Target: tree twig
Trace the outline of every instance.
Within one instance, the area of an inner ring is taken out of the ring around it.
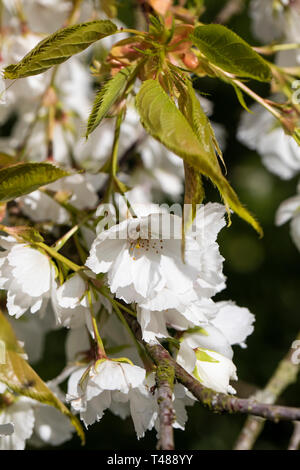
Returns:
[[[300,422],[295,422],[294,425],[294,431],[289,444],[288,450],[300,450]]]
[[[159,410],[160,427],[158,448],[162,450],[174,450],[174,441],[173,424],[175,417],[173,406],[173,388],[175,377],[175,370],[169,363],[168,358],[164,351],[161,351],[160,360],[156,372],[157,395],[157,399]]]
[[[225,24],[235,15],[239,13],[244,9],[245,5],[245,1],[243,0],[229,0],[223,8],[219,13],[215,21],[216,23]]]
[[[168,362],[169,366],[174,368],[175,372],[175,376],[179,382],[183,384],[204,406],[217,413],[228,413],[232,414],[236,413],[253,415],[262,418],[277,422],[281,420],[286,421],[300,421],[300,408],[289,407],[273,405],[266,403],[258,402],[255,398],[245,399],[216,392],[210,389],[205,387],[177,363],[170,355],[162,345],[158,344],[148,344],[143,341],[140,327],[137,321],[129,315],[125,314],[127,320],[137,339],[143,343],[148,353],[157,366],[159,365],[162,357]]]
[[[286,388],[297,380],[297,377],[300,370],[300,365],[294,364],[291,359],[294,353],[295,355],[295,349],[291,347],[285,358],[281,361],[272,377],[269,381],[264,390],[260,391],[254,395],[253,399],[273,405]],[[234,448],[236,450],[248,450],[252,449],[257,439],[264,428],[265,420],[249,416],[238,438]],[[297,337],[298,341],[300,338],[300,332]]]

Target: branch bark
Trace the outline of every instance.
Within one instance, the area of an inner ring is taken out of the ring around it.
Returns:
[[[293,383],[296,382],[298,374],[300,370],[300,365],[293,364],[292,357],[295,352],[295,349],[291,347],[285,358],[281,361],[272,377],[266,386],[264,390],[260,391],[254,395],[252,399],[269,404],[270,406],[274,404],[287,387]],[[248,450],[252,449],[256,441],[264,428],[265,420],[249,416],[238,438],[234,448],[236,450]],[[300,332],[296,339],[296,340],[300,340]]]
[[[239,13],[244,9],[245,5],[245,1],[243,0],[229,0],[227,3],[219,13],[215,21],[216,23],[225,24],[235,15]]]
[[[289,445],[288,450],[300,450],[300,422],[295,422],[294,425],[294,431]]]
[[[277,422],[281,420],[286,421],[300,421],[300,408],[279,406],[258,402],[256,398],[244,399],[216,392],[205,387],[184,369],[173,359],[165,348],[159,344],[148,344],[143,341],[140,327],[136,319],[125,313],[127,321],[136,337],[145,347],[149,355],[158,367],[163,357],[170,367],[173,367],[175,371],[175,377],[181,383],[199,400],[202,405],[217,413],[236,413],[253,415],[262,418]]]
[[[160,429],[159,433],[160,439],[157,447],[162,450],[174,450],[174,439],[173,424],[175,417],[173,406],[173,388],[175,377],[175,370],[169,363],[167,355],[166,356],[167,351],[161,351],[159,363],[156,372],[157,396],[157,400],[159,408]]]

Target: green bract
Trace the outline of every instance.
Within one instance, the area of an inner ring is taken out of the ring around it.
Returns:
[[[107,36],[114,34],[117,30],[117,26],[109,20],[98,20],[90,22],[83,23],[61,29],[44,39],[33,49],[17,64],[10,65],[4,69],[4,78],[9,79],[16,79],[34,75],[44,72],[53,66],[60,64],[68,59],[73,55],[83,51],[93,43]]]
[[[89,117],[86,134],[86,138],[96,129],[103,119],[107,114],[112,106],[124,91],[127,83],[135,67],[127,67],[120,71],[103,86],[97,95],[94,102],[92,111]]]
[[[235,33],[224,26],[212,24],[196,27],[190,38],[193,43],[208,60],[209,62],[225,71],[240,77],[251,78],[260,81],[267,82],[271,80],[271,71],[267,62],[258,54],[241,38]]]
[[[61,169],[49,163],[20,163],[1,169],[0,170],[0,202],[7,202],[16,198],[34,191],[40,187],[46,185],[71,174],[66,171]]]

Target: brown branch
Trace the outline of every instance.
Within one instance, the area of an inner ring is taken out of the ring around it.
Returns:
[[[291,359],[296,350],[291,347],[285,358],[281,361],[272,377],[266,386],[264,390],[260,391],[254,395],[253,399],[273,405],[288,386],[293,383],[296,382],[298,374],[300,370],[300,365],[294,364]],[[265,420],[249,416],[238,438],[234,448],[236,450],[248,450],[252,449],[256,441],[264,428]],[[298,341],[300,338],[300,332],[297,339]]]
[[[166,350],[165,359],[163,356],[163,352],[162,352],[159,364],[156,371],[157,396],[157,400],[159,407],[160,431],[159,433],[160,439],[157,447],[162,450],[174,450],[174,441],[173,424],[175,417],[173,406],[173,388],[175,376],[175,372],[173,367],[169,363]]]
[[[224,24],[228,23],[228,22],[233,16],[242,12],[245,6],[245,1],[243,0],[229,0],[227,3],[219,13],[215,21],[217,23]]]
[[[148,344],[143,341],[140,327],[137,321],[125,313],[129,325],[138,340],[142,342],[151,358],[152,358],[156,365],[160,364],[162,360],[167,361],[169,366],[175,368],[175,376],[179,382],[183,384],[204,406],[215,412],[222,413],[237,413],[253,415],[262,418],[277,422],[281,420],[286,421],[300,421],[300,408],[277,406],[266,403],[260,403],[254,398],[248,399],[244,399],[216,392],[205,387],[178,364],[170,355],[162,345],[158,344]]]
[[[153,9],[152,8],[148,2],[148,0],[137,0],[137,3],[139,7],[140,7],[145,19],[146,23],[149,24],[149,15],[153,13]]]
[[[300,422],[295,422],[294,425],[294,431],[289,444],[288,450],[300,450]]]

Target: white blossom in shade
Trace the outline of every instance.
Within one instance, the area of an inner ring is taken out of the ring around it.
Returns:
[[[11,404],[0,408],[0,425],[9,423],[13,423],[14,431],[11,435],[0,437],[0,450],[24,450],[25,448],[26,442],[31,436],[33,432],[35,419],[31,400],[23,397],[20,397]]]
[[[23,213],[35,222],[48,221],[54,221],[58,224],[65,224],[70,222],[70,216],[66,209],[65,209],[49,195],[42,191],[38,190],[17,199],[22,209]],[[98,197],[91,183],[87,179],[85,175],[79,174],[73,174],[75,175],[68,176],[46,186],[45,189],[54,192],[66,193],[68,203],[77,209],[81,210],[86,209],[92,209],[98,204]]]
[[[299,31],[300,9],[300,4],[299,0],[253,0],[250,4],[250,15],[252,19],[252,27],[254,35],[262,41],[269,43],[277,39],[286,42],[299,42],[300,35]]]
[[[51,196],[44,192],[39,190],[36,190],[29,194],[21,197],[17,200],[22,211],[25,215],[35,222],[49,221],[53,222],[53,221],[57,224],[66,224],[69,222],[70,218],[68,211],[57,202]]]
[[[87,285],[83,278],[78,274],[76,273],[70,277],[60,286],[55,289],[52,296],[53,306],[58,322],[64,326],[73,328],[77,328],[86,325],[91,332],[92,332],[90,307],[88,297]],[[97,313],[102,304],[108,311],[111,311],[111,305],[107,299],[97,292],[93,292],[91,295],[91,299],[94,312]]]
[[[5,84],[7,89],[5,96],[6,105],[1,107],[0,114],[0,122],[4,122],[5,120],[14,109],[23,110],[24,108],[24,103],[28,103],[30,101],[32,107],[35,102],[38,103],[37,99],[45,92],[47,85],[47,78],[43,75],[37,75],[35,76],[28,77],[15,81],[5,80]],[[0,67],[2,72],[4,67],[21,60],[42,38],[41,36],[30,33],[22,35],[18,34],[12,34],[4,35],[1,44],[1,52]]]
[[[74,431],[74,429],[70,422],[69,418],[53,407],[39,402],[23,396],[18,396],[11,394],[9,388],[0,382],[0,400],[1,404],[0,413],[0,425],[8,423],[12,424],[14,432],[0,438],[0,450],[24,450],[27,440],[30,440],[30,444],[37,446],[48,444],[55,445],[59,445],[71,438]]]
[[[182,341],[177,357],[177,362],[190,373],[206,387],[218,392],[225,393],[235,393],[235,391],[230,384],[230,380],[237,380],[236,368],[231,359],[215,351],[209,349],[198,347],[194,348],[194,343],[190,347],[188,337]]]
[[[12,150],[16,150],[23,146],[28,131],[30,136],[27,141],[26,150],[24,153],[24,158],[28,158],[31,161],[41,162],[47,159],[47,150],[45,130],[45,124],[44,120],[45,116],[45,108],[42,108],[39,114],[38,119],[31,133],[29,131],[31,125],[35,120],[35,114],[32,110],[32,103],[29,110],[29,103],[25,101],[23,111],[13,128],[12,133],[10,137],[4,137],[0,139],[0,148],[3,152],[8,146]],[[69,157],[70,149],[74,144],[75,138],[74,133],[72,133],[69,126],[65,126],[64,123],[56,121],[53,133],[53,158],[55,162],[67,165],[69,164]],[[70,125],[70,121],[67,118],[67,121]]]
[[[93,171],[98,171],[103,165],[111,153],[114,137],[114,127],[110,118],[104,120],[101,124],[89,137],[86,142],[82,137],[74,147],[74,159],[81,164],[87,169]],[[134,108],[128,107],[125,118],[121,126],[119,150],[119,154],[122,156],[136,141],[143,133],[143,129],[139,122],[139,117]]]
[[[252,0],[250,4],[250,16],[252,20],[252,27],[254,35],[264,43],[269,43],[276,39],[281,39],[285,32],[284,6],[278,1],[274,2],[274,0]],[[287,0],[286,4],[288,4]]]
[[[187,235],[186,239],[186,260],[184,264],[181,255],[181,218],[173,215],[156,213],[145,217],[129,219],[102,232],[98,235],[93,244],[86,265],[96,273],[107,273],[107,280],[111,291],[128,303],[136,302],[140,303],[160,293],[165,288],[179,295],[191,290],[196,279],[200,260],[197,242]]]
[[[80,210],[87,209],[93,209],[97,205],[98,201],[98,197],[91,183],[87,179],[85,175],[79,174],[74,174],[74,175],[63,178],[47,186],[47,188],[53,191],[66,191],[71,193],[71,196],[69,200],[69,203],[76,208]]]
[[[132,145],[136,144],[135,151],[140,154],[143,164],[142,168],[138,168],[131,174],[126,182],[130,186],[135,186],[138,184],[145,184],[145,180],[153,193],[157,197],[158,193],[163,194],[168,194],[177,199],[183,192],[183,178],[184,176],[182,160],[150,136],[147,135],[140,123],[139,115],[133,106],[129,105],[121,129],[120,145],[119,152],[121,156],[130,149]],[[80,140],[75,146],[74,154],[76,161],[80,162],[84,167],[93,171],[99,170],[110,154],[112,147],[114,136],[114,126],[112,126],[110,119],[106,119],[89,137],[88,141]]]
[[[53,407],[45,405],[39,404],[34,407],[35,424],[34,425],[34,434],[31,443],[37,446],[45,445],[46,444],[54,446],[58,446],[71,439],[74,431],[74,429],[70,422],[69,418],[62,414],[60,411]]]
[[[82,138],[83,131],[82,127],[87,119],[90,113],[91,102],[93,98],[92,87],[93,84],[91,75],[84,61],[86,52],[85,52],[70,58],[68,61],[60,66],[57,73],[57,94],[60,101],[63,105],[64,115],[63,113],[63,118],[65,118],[68,112],[80,119],[79,127],[74,129],[78,135],[79,138]]]
[[[9,320],[18,339],[24,343],[24,349],[28,357],[29,363],[34,363],[38,361],[42,358],[46,334],[55,328],[55,323],[54,316],[48,304],[49,312],[42,317],[28,313],[26,313],[20,318],[18,320],[13,317],[9,318]],[[34,342],[32,339],[34,336]]]
[[[131,335],[121,322],[117,316],[109,314],[105,315],[102,310],[99,323],[99,330],[105,339],[105,345],[110,358],[114,358],[117,359],[120,355],[120,350],[122,351],[122,355],[132,361],[136,365],[143,367],[143,363],[140,357],[139,353]]]
[[[136,150],[140,153],[144,166],[144,170],[139,176],[139,168],[133,175],[133,180],[145,178],[145,172],[151,180],[153,194],[157,197],[157,192],[170,195],[173,198],[178,199],[183,192],[183,182],[184,178],[183,161],[173,153],[168,150],[160,143],[152,137],[145,134]]]
[[[71,364],[76,362],[81,355],[85,355],[87,351],[91,348],[90,340],[90,336],[88,330],[83,327],[78,328],[73,328],[68,331],[67,339],[65,344],[65,348],[67,360],[67,362]],[[58,383],[62,383],[59,380]]]
[[[257,151],[261,156],[264,164],[268,170],[277,175],[283,179],[289,179],[296,175],[300,170],[300,150],[298,145],[291,136],[286,135],[284,131],[275,118],[266,110],[256,103],[251,109],[253,113],[242,112],[243,113],[237,136],[240,141],[251,149]]]
[[[0,288],[7,291],[7,308],[10,315],[18,318],[30,309],[31,313],[43,312],[50,296],[55,277],[55,269],[51,261],[46,254],[25,244],[16,242],[13,237],[0,237],[0,246],[5,249],[0,254]]]
[[[29,28],[33,31],[47,33],[51,33],[62,27],[68,16],[71,11],[72,5],[72,1],[68,0],[22,0],[22,4],[25,16],[28,21]]]
[[[44,102],[49,100],[56,105],[56,117],[53,132],[53,156],[54,160],[65,165],[73,166],[71,151],[78,140],[82,138],[84,124],[89,114],[92,96],[92,86],[90,74],[77,55],[60,66],[57,73],[55,91],[51,88],[44,97]],[[0,148],[5,150],[8,144],[10,149],[19,149],[27,139],[27,148],[24,154],[24,158],[28,158],[32,161],[44,161],[48,156],[47,140],[45,134],[45,121],[49,109],[45,106],[38,107],[49,83],[51,71],[44,74],[28,78],[42,77],[42,87],[36,86],[33,93],[24,86],[20,89],[14,84],[28,79],[22,79],[15,82],[8,88],[6,95],[6,106],[0,109],[0,121],[4,121],[11,111],[15,111],[19,117],[12,130],[11,136],[0,138]]]
[[[120,392],[124,394],[128,394],[130,390],[139,386],[143,381],[145,377],[145,370],[140,367],[127,363],[109,360],[103,360],[91,365],[87,371],[86,368],[80,368],[72,373],[68,382],[68,390],[67,399],[74,410],[80,412],[80,416],[86,426],[88,426],[101,419],[106,409],[110,407],[112,400],[112,392]]]
[[[290,220],[290,229],[291,237],[297,248],[300,252],[300,184],[298,183],[297,191],[298,193],[296,196],[292,197],[281,203],[277,211],[275,221],[276,225],[280,226],[284,224]]]

